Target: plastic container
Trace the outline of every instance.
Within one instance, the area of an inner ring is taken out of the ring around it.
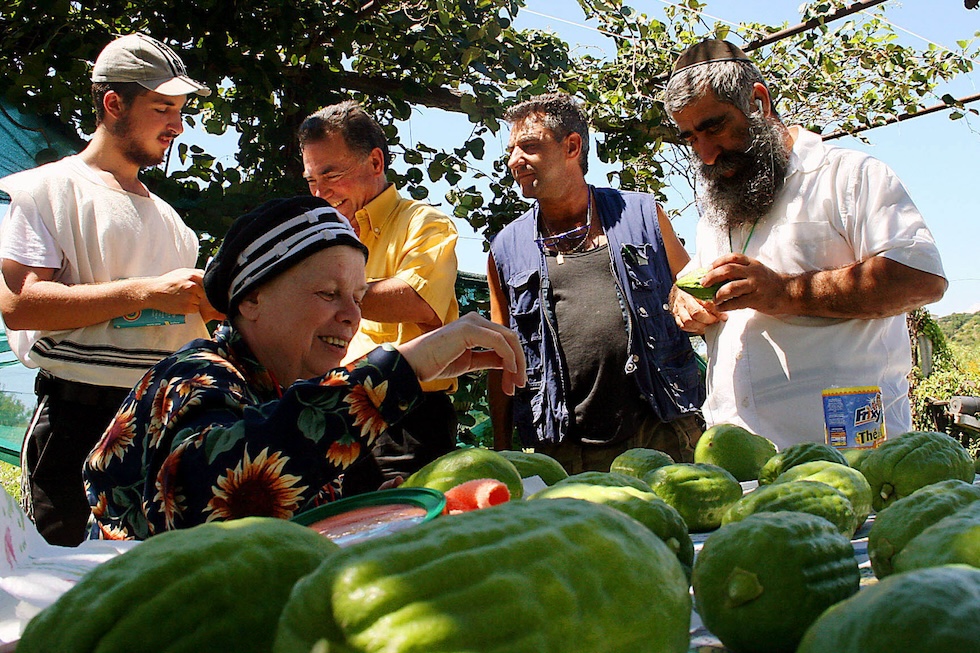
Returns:
[[[837,448],[875,448],[886,439],[882,400],[880,386],[861,386],[859,387],[829,388],[822,391],[826,443]]]
[[[372,492],[343,499],[323,505],[295,516],[292,521],[313,528],[339,545],[343,546],[393,533],[431,520],[443,513],[447,501],[441,492],[428,488],[397,488]]]

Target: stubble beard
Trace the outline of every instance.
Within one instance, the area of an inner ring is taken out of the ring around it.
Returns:
[[[705,218],[713,225],[730,230],[754,222],[769,212],[783,187],[790,153],[784,145],[785,129],[777,120],[768,120],[759,113],[752,112],[748,117],[749,146],[742,152],[724,152],[719,156],[714,165],[708,166],[696,160],[696,179],[700,188],[698,203]],[[735,173],[728,177],[723,175],[731,171]]]
[[[164,155],[148,150],[139,143],[134,136],[135,131],[132,124],[132,118],[130,112],[125,112],[109,129],[110,133],[122,141],[122,155],[132,163],[138,165],[140,169],[156,166],[163,162]]]

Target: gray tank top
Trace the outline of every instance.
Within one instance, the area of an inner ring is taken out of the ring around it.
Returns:
[[[642,397],[634,381],[625,375],[627,341],[626,330],[612,272],[608,249],[606,245],[586,252],[563,255],[561,264],[551,255],[547,256],[548,272],[553,289],[558,337],[570,378],[568,404],[570,416],[569,441],[595,445],[611,444],[634,436],[644,418],[653,413]]]

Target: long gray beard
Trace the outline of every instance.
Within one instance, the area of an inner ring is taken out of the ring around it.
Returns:
[[[697,182],[701,189],[698,199],[702,214],[710,223],[723,228],[731,229],[758,220],[770,210],[783,186],[790,154],[784,144],[785,129],[777,120],[769,121],[759,113],[754,112],[748,116],[750,144],[745,152],[723,152],[712,166],[697,162],[696,168]],[[724,173],[733,170],[737,171],[730,177],[723,177]]]

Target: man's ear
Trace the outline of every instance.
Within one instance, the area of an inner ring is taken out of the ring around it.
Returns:
[[[117,92],[110,90],[105,93],[103,97],[103,108],[107,117],[111,116],[113,119],[118,120],[121,115],[125,112],[126,108],[125,102],[122,97]]]
[[[568,158],[572,158],[578,161],[582,148],[582,139],[581,135],[575,132],[571,132],[565,139],[566,155]]]
[[[370,151],[369,158],[371,163],[372,169],[376,175],[384,175],[386,166],[385,157],[383,151],[379,148],[375,148]]]

